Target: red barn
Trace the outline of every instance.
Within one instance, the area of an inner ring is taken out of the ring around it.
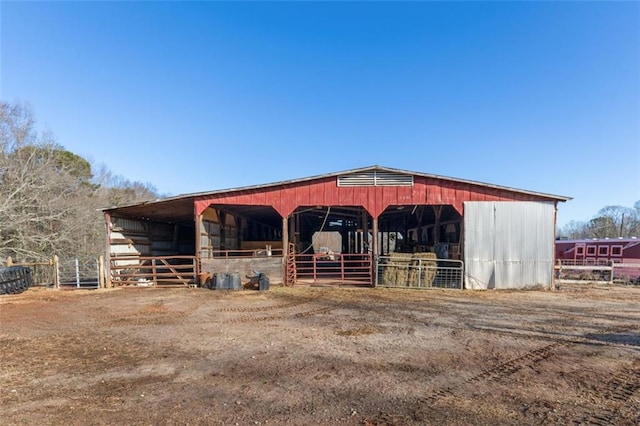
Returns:
[[[112,282],[129,283],[134,279],[142,285],[159,283],[163,277],[191,285],[214,273],[237,272],[242,278],[256,271],[264,272],[276,283],[292,285],[311,279],[314,283],[322,277],[325,281],[376,285],[382,258],[396,253],[425,255],[406,256],[410,265],[434,265],[436,255],[438,268],[444,268],[445,260],[454,263],[460,287],[476,289],[547,287],[552,285],[554,262],[555,220],[557,203],[567,201],[567,197],[454,178],[377,166],[362,168],[274,183],[185,195],[104,209],[108,232],[108,253]],[[416,279],[416,275],[399,269],[390,270],[401,285]],[[442,275],[440,270],[426,275],[431,285]]]

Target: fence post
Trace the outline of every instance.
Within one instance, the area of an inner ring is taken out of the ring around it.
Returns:
[[[103,255],[99,255],[98,260],[98,276],[99,288],[106,288],[106,284],[104,264],[104,259]]]
[[[80,288],[80,279],[79,266],[79,262],[78,258],[75,258],[75,263],[74,261],[75,269],[76,287],[79,288]]]
[[[59,259],[57,255],[54,255],[53,259],[54,275],[54,287],[55,289],[59,289],[60,282],[59,269]]]
[[[152,260],[152,273],[153,285],[154,287],[157,286],[157,277],[156,264],[156,260],[154,257]]]
[[[12,258],[13,257],[7,257],[6,263],[8,267],[14,266],[12,265],[14,264]]]
[[[611,266],[610,275],[610,279],[609,284],[613,284],[614,280],[614,261],[612,260],[610,260],[610,268]]]

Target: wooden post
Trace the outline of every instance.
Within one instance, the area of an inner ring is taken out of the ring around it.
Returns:
[[[362,252],[367,255],[369,251],[369,240],[368,219],[368,215],[367,211],[363,209],[362,214],[362,244],[363,248]]]
[[[289,254],[289,244],[288,246],[289,240],[289,222],[288,217],[283,217],[282,220],[282,237],[283,257],[285,260],[285,264],[287,258]]]
[[[98,259],[98,271],[99,287],[102,288],[106,288],[105,272],[104,263],[104,256],[100,255]]]
[[[195,254],[194,252],[195,258],[195,271],[196,276],[200,277],[200,268],[202,252],[202,244],[201,246],[203,219],[202,214],[197,214],[195,218]]]
[[[110,288],[114,287],[113,286],[111,275],[111,243],[110,245],[111,237],[111,217],[109,213],[105,212],[104,217],[105,215],[106,235],[106,245],[105,252],[106,258],[108,263],[105,266],[105,285]]]
[[[156,265],[156,260],[154,257],[151,262],[152,262],[152,275],[153,285],[154,287],[157,286],[157,281],[158,279]]]
[[[372,223],[373,241],[373,250],[371,259],[370,270],[371,283],[370,284],[373,288],[375,285],[374,270],[377,266],[377,261],[379,253],[378,240],[378,217],[373,217]]]
[[[415,211],[417,222],[417,240],[418,246],[422,246],[426,244],[423,240],[422,235],[422,225],[424,210],[422,206],[416,206]]]
[[[612,285],[614,281],[614,262],[612,259],[610,262],[611,271],[610,269],[610,275],[609,284],[611,284]]]
[[[287,216],[283,216],[282,219],[282,272],[283,282],[286,286],[291,284],[287,282],[287,269],[289,258],[289,219]]]
[[[8,257],[6,261],[7,266],[10,267],[14,265],[14,263],[12,257]]]
[[[373,217],[372,229],[373,237],[372,241],[373,247],[372,254],[374,259],[378,257],[379,252],[378,243],[378,217]]]
[[[439,242],[440,244],[440,222],[442,209],[442,205],[437,205],[439,206],[433,206],[435,215],[434,239],[434,248]]]

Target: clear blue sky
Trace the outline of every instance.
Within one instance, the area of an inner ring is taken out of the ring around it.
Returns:
[[[273,182],[375,165],[442,175],[573,197],[559,206],[559,226],[571,220],[589,220],[604,205],[632,206],[640,197],[640,2],[99,2],[1,2],[1,96],[4,101],[30,103],[42,129],[49,129],[64,147],[130,180],[152,183],[163,194],[172,195]]]

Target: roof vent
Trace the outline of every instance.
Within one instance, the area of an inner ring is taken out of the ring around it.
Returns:
[[[346,175],[338,176],[337,181],[337,186],[342,187],[376,186],[413,186],[413,175],[385,172],[371,171],[369,172],[357,173]]]

